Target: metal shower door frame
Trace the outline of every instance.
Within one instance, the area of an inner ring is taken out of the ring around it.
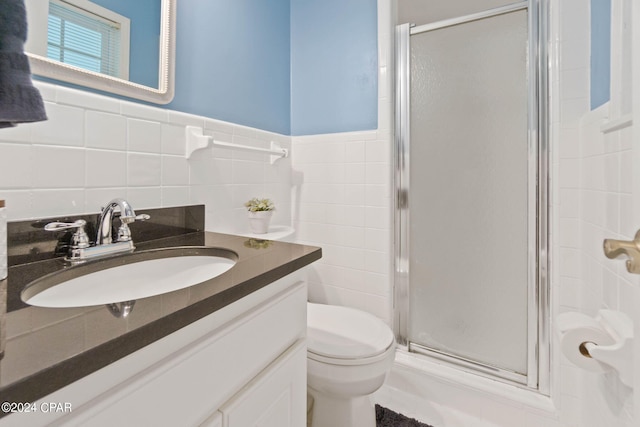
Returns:
[[[409,24],[397,25],[395,33],[395,120],[394,155],[394,330],[398,344],[403,350],[420,354],[460,369],[521,386],[548,395],[550,387],[550,314],[549,267],[549,168],[548,53],[547,49],[548,33],[548,0],[528,0],[474,14],[416,27]],[[410,211],[408,198],[410,163],[410,39],[412,35],[512,12],[528,9],[528,96],[529,100],[528,139],[529,162],[528,169],[528,279],[527,374],[523,375],[439,352],[408,342],[409,306],[409,238]]]

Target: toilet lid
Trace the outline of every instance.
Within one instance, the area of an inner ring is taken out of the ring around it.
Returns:
[[[308,314],[307,327],[308,351],[321,356],[339,359],[356,359],[375,356],[381,354],[391,346],[394,339],[392,331],[382,320],[366,312],[346,307],[309,303],[307,304]]]

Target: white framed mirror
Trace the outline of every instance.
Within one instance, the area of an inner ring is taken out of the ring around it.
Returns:
[[[117,0],[26,0],[29,33],[25,48],[33,74],[124,96],[159,104],[167,104],[174,98],[176,0],[115,1]],[[142,32],[141,27],[145,27],[146,34]]]

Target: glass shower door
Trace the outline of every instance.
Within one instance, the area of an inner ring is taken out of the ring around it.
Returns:
[[[408,313],[406,332],[409,349],[448,357],[489,370],[504,371],[505,376],[527,382],[530,325],[528,303],[532,267],[536,264],[535,247],[536,200],[533,179],[529,136],[528,35],[528,11],[521,9],[434,29],[412,32],[410,38],[410,141],[406,142],[408,174],[402,186],[407,210],[403,236],[408,252]]]

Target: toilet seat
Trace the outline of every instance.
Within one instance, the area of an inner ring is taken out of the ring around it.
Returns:
[[[393,347],[394,337],[388,325],[378,318],[366,312],[347,307],[308,303],[307,333],[308,351],[308,357],[321,362],[340,365],[352,365],[373,363],[386,357],[389,349]]]
[[[365,358],[343,359],[318,355],[308,350],[307,353],[307,359],[319,362],[325,365],[350,366],[359,366],[370,365],[384,360],[389,357],[388,352],[395,352],[395,347],[392,343],[384,352],[375,356]]]

